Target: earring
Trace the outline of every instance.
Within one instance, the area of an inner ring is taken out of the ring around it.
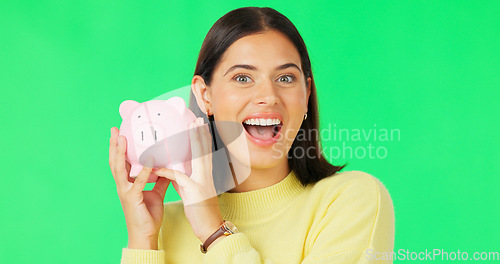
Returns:
[[[209,111],[205,112],[206,116],[207,116],[208,120],[213,122],[214,120],[214,119],[213,115],[209,115],[208,112]]]
[[[304,116],[304,120],[308,119],[307,118],[307,112]]]

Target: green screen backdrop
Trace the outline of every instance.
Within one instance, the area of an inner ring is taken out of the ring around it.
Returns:
[[[345,170],[361,170],[379,178],[389,190],[394,203],[396,222],[395,251],[419,252],[436,249],[451,252],[499,252],[500,248],[500,165],[498,128],[500,75],[500,1],[234,1],[80,1],[25,1],[0,1],[0,114],[2,122],[0,136],[2,188],[0,200],[0,263],[119,263],[122,248],[128,244],[125,221],[108,163],[110,127],[120,125],[119,104],[128,98],[141,102],[190,84],[198,53],[205,35],[216,20],[230,10],[244,6],[270,6],[283,13],[297,26],[309,49],[319,96],[321,126],[328,134],[322,144],[329,159],[336,164],[349,162]],[[170,186],[166,201],[178,200],[175,190]],[[438,259],[424,263],[455,262]],[[468,263],[491,263],[479,260]],[[398,263],[419,261],[399,260]]]

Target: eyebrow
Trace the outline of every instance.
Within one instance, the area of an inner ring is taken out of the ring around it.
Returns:
[[[257,68],[256,67],[252,65],[242,64],[237,64],[230,67],[223,76],[227,75],[229,72],[238,68],[246,69],[251,70],[257,70]],[[298,69],[301,73],[301,70],[296,64],[292,63],[287,63],[276,67],[276,70],[282,70],[287,68],[294,67]]]

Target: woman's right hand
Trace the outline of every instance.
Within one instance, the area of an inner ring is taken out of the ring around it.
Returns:
[[[170,182],[168,178],[160,177],[151,191],[143,191],[152,170],[152,168],[145,166],[135,180],[129,177],[130,169],[130,165],[126,160],[126,138],[119,134],[118,128],[112,126],[109,151],[109,165],[117,186],[117,191],[125,216],[128,233],[128,248],[133,249],[158,249],[158,237],[163,217],[164,206],[163,202],[166,191]]]

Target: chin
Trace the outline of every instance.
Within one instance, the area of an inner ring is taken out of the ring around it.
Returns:
[[[287,159],[286,154],[282,154],[283,152],[278,149],[268,148],[264,149],[257,147],[253,147],[251,145],[249,149],[250,153],[250,163],[252,168],[259,169],[265,169],[274,167],[278,166],[282,162]]]

